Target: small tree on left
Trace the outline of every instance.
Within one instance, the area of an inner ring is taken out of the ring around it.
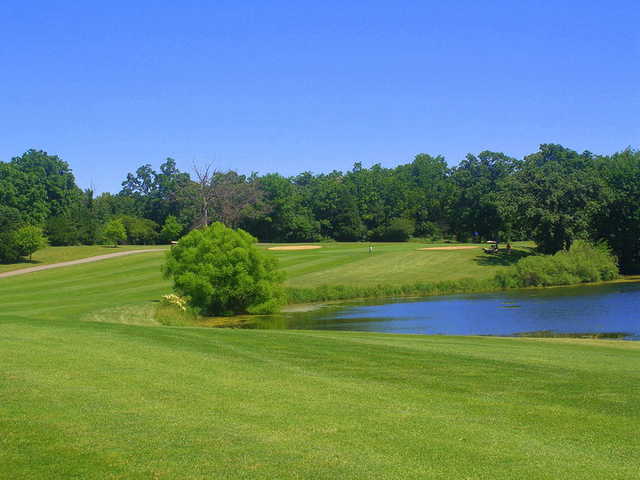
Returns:
[[[47,241],[42,232],[42,229],[36,226],[28,225],[20,228],[13,233],[14,241],[20,256],[28,256],[30,261],[32,258],[32,254],[36,251],[46,246],[47,245]]]
[[[125,227],[121,219],[113,219],[108,222],[104,225],[102,232],[102,236],[105,243],[111,244],[115,247],[117,247],[118,243],[123,242],[126,238],[126,232]]]

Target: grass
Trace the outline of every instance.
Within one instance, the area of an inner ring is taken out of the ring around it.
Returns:
[[[135,245],[125,246],[121,246],[114,248],[110,246],[98,245],[94,245],[84,246],[47,247],[34,253],[31,261],[27,260],[11,264],[0,264],[0,273],[22,269],[37,266],[74,260],[123,251],[154,248],[154,246]],[[166,248],[166,246],[161,247]]]
[[[155,252],[0,279],[0,478],[175,479],[205,478],[254,479],[416,478],[523,479],[635,479],[640,423],[640,344],[632,342],[572,339],[519,339],[393,335],[345,332],[243,330],[158,326],[158,317],[167,314],[156,300],[171,287],[158,273],[164,254]],[[354,266],[366,277],[365,261],[376,271],[374,260],[388,264],[412,255],[416,244],[379,246],[374,257],[361,256],[362,245],[331,245],[322,250],[281,254],[290,286],[311,284],[310,277],[320,282],[322,268],[333,269],[355,285]],[[478,282],[505,266],[503,259],[465,251],[418,252],[423,268],[413,270],[425,280],[439,264],[441,280],[461,274],[449,266],[473,272]],[[188,324],[190,319],[178,319],[174,325]]]
[[[640,372],[638,368],[639,344],[600,341],[430,337],[332,332],[266,331],[132,326],[63,320],[55,322],[4,315],[0,319],[3,347],[0,351],[0,478],[176,478],[315,479],[356,478],[631,479],[637,474]]]
[[[511,256],[490,257],[484,254],[480,248],[469,250],[450,250],[420,251],[421,245],[413,243],[391,243],[375,244],[373,255],[368,254],[368,243],[327,243],[319,250],[295,251],[272,251],[279,258],[281,267],[288,273],[287,286],[297,288],[301,287],[310,288],[325,285],[337,285],[370,287],[382,284],[394,285],[421,282],[426,283],[431,282],[470,279],[482,280],[492,278],[497,271],[511,264],[528,252],[530,244],[522,243],[516,245]],[[454,246],[450,244],[429,244],[428,247],[445,246]]]
[[[328,243],[318,250],[270,252],[279,258],[281,267],[286,271],[291,300],[300,302],[371,296],[425,294],[464,291],[487,291],[486,283],[498,272],[527,253],[527,247],[521,245],[511,256],[489,257],[478,250],[436,251],[419,251],[420,246],[413,243],[376,244],[373,256],[368,254],[368,244],[346,244]],[[92,315],[97,321],[102,315],[105,321],[114,321],[114,309],[133,304],[146,305],[170,291],[170,283],[162,278],[160,271],[165,252],[160,251],[28,274],[0,280],[0,304],[6,314],[17,313],[54,319],[72,316]],[[53,254],[42,254],[41,259],[58,259],[62,261],[80,257],[83,252],[87,256],[112,252],[117,249],[101,247],[50,247],[60,249]],[[149,315],[137,315],[139,323],[149,323]],[[451,283],[434,287],[434,281]]]

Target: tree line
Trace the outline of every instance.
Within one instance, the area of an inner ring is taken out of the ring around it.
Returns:
[[[167,158],[158,171],[145,164],[125,177],[120,192],[95,195],[91,189],[79,189],[68,164],[55,155],[33,149],[0,165],[0,260],[11,261],[29,250],[15,246],[17,239],[26,237],[24,228],[40,229],[52,245],[92,244],[100,242],[146,244],[171,241],[197,227],[219,221],[233,228],[241,227],[264,242],[357,241],[405,241],[412,237],[434,240],[480,241],[491,240],[510,241],[532,239],[543,254],[567,250],[576,238],[607,243],[617,257],[624,272],[640,271],[640,151],[629,148],[611,155],[597,155],[587,151],[580,153],[556,144],[542,144],[537,152],[518,159],[491,150],[469,155],[454,167],[449,167],[443,157],[419,154],[409,163],[388,169],[378,164],[368,168],[356,162],[350,171],[316,174],[305,172],[289,178],[276,173],[243,175],[235,171],[218,171],[209,166],[195,166],[193,175],[179,170],[174,159]]]

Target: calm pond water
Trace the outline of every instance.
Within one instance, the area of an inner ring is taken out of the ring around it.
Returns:
[[[249,328],[336,330],[415,334],[474,335],[510,336],[535,332],[550,332],[562,334],[593,334],[624,333],[621,337],[632,340],[640,340],[640,283],[623,283],[605,285],[526,290],[485,294],[442,296],[408,300],[394,300],[376,304],[352,303],[326,307],[310,312],[289,313],[260,318]]]

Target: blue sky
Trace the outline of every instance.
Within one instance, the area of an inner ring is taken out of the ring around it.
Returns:
[[[539,143],[558,142],[575,149],[608,154],[640,143],[640,4],[635,1],[487,1],[343,2],[217,1],[126,2],[4,1],[0,5],[0,160],[6,161],[29,148],[44,149],[70,162],[81,188],[93,185],[97,191],[118,191],[126,173],[147,162],[157,167],[168,156],[175,157],[181,170],[189,170],[194,162],[247,173],[277,171],[289,176],[303,171],[349,170],[354,162],[392,166],[409,161],[417,153],[443,154],[453,166],[468,152],[498,150],[517,157],[535,151]]]

